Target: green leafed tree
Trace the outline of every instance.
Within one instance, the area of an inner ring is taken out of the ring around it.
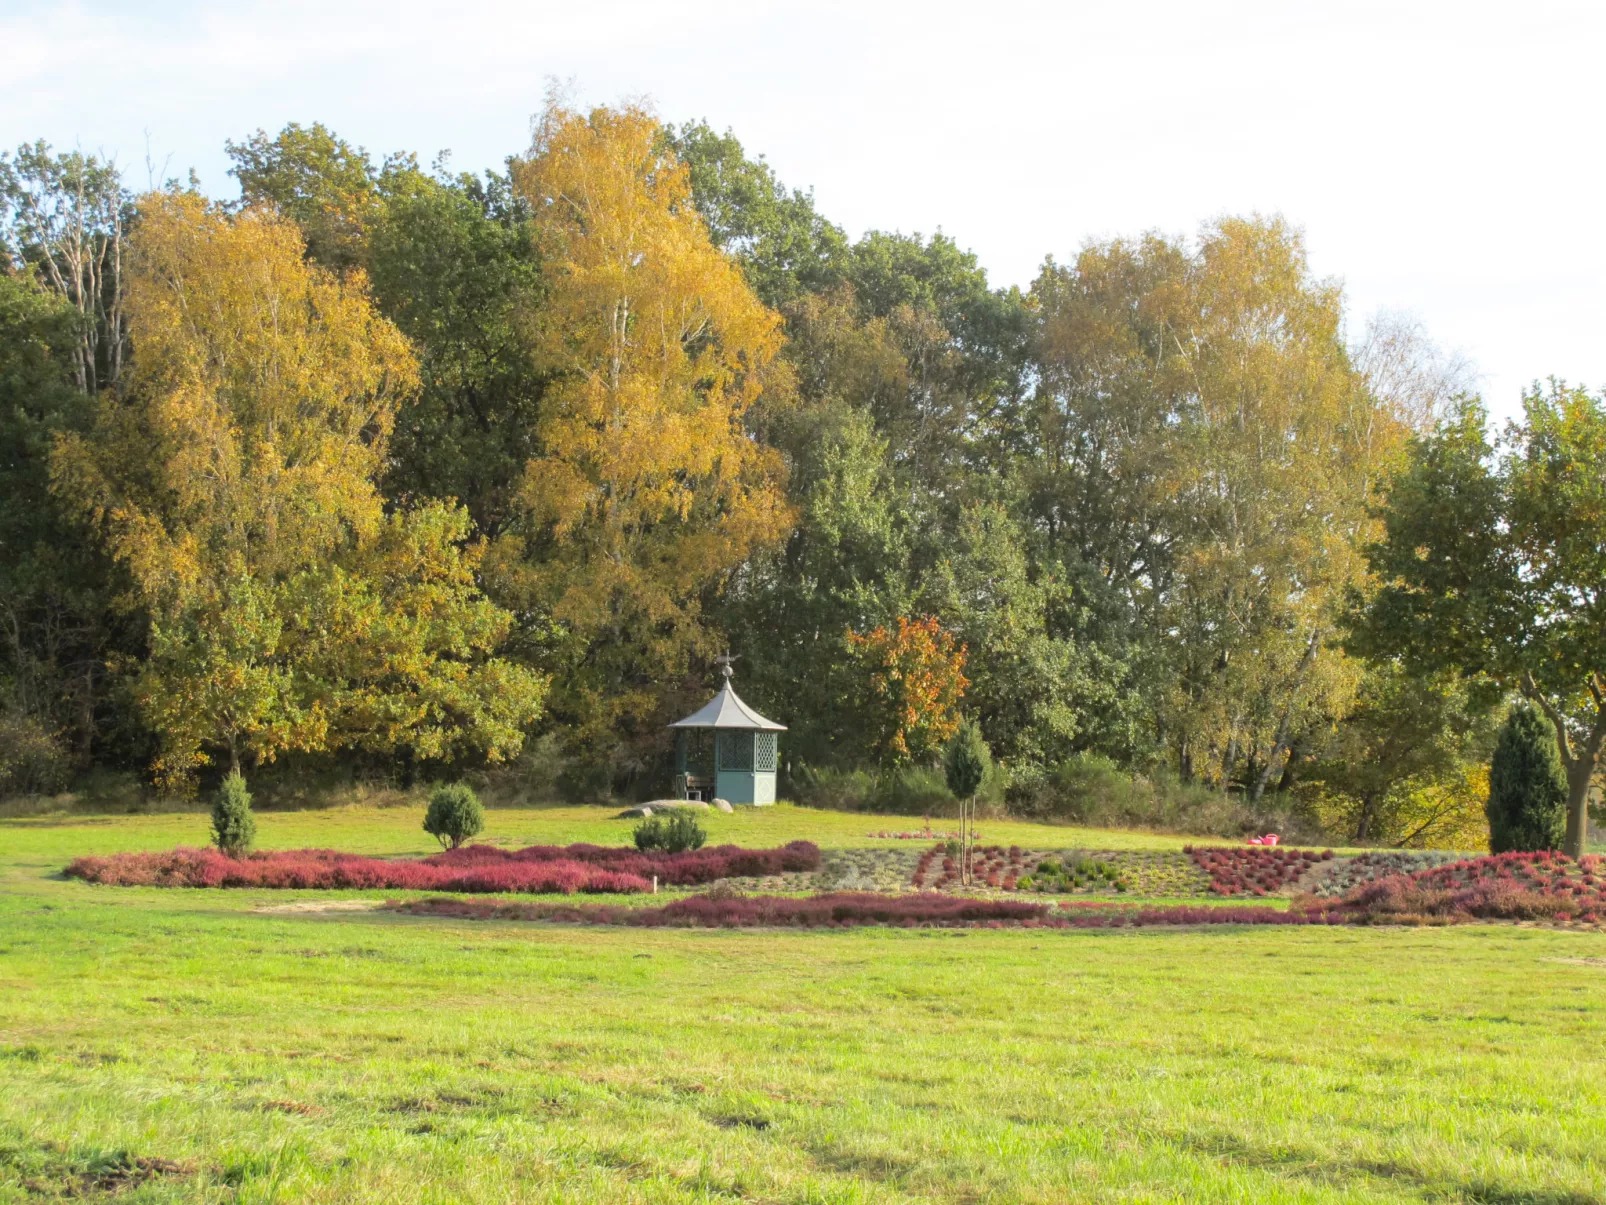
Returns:
[[[273,137],[260,129],[241,143],[225,142],[245,204],[272,206],[298,224],[304,235],[306,253],[315,261],[336,271],[367,264],[367,238],[382,212],[385,195],[405,191],[423,178],[412,155],[391,155],[377,169],[365,148],[351,145],[318,122],[307,128],[292,122]]]
[[[763,158],[749,158],[732,132],[718,133],[702,121],[665,128],[662,135],[688,173],[692,199],[714,245],[737,259],[757,295],[768,305],[778,307],[839,283],[848,243],[844,233],[817,213],[811,193],[786,189]]]
[[[428,178],[412,189],[389,197],[370,224],[367,259],[375,304],[411,341],[418,355],[420,387],[416,396],[398,411],[383,483],[387,495],[397,499],[454,498],[468,508],[478,530],[490,538],[504,532],[515,512],[514,499],[527,462],[539,452],[537,433],[546,378],[535,366],[525,326],[539,311],[544,290],[528,205],[513,192],[508,178],[489,172],[485,177]]]
[[[1366,552],[1380,587],[1356,625],[1357,647],[1399,657],[1416,672],[1454,671],[1469,677],[1485,676],[1523,694],[1548,719],[1567,783],[1566,853],[1579,857],[1587,845],[1589,794],[1606,736],[1606,544],[1599,536],[1606,522],[1606,405],[1599,396],[1556,382],[1524,395],[1524,422],[1509,424],[1497,445],[1486,434],[1486,414],[1478,401],[1465,401],[1433,432],[1412,442],[1408,464],[1389,486],[1382,514],[1383,534]]]

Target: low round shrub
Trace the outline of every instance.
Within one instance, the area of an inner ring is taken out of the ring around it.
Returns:
[[[482,806],[474,791],[463,782],[437,786],[431,793],[423,826],[424,830],[439,840],[444,848],[457,849],[468,839],[477,835],[484,830],[484,815]]]
[[[643,852],[660,851],[675,854],[701,849],[706,842],[706,833],[694,815],[687,809],[675,809],[666,818],[652,817],[641,822],[633,831],[633,838],[637,849]]]
[[[211,811],[213,839],[218,849],[232,857],[237,857],[248,851],[254,841],[256,828],[251,806],[252,797],[247,790],[245,780],[237,771],[233,771],[223,781],[214,799]]]

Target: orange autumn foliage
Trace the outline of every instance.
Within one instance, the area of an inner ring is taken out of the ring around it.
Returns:
[[[877,755],[897,763],[931,755],[953,737],[960,723],[958,705],[969,683],[963,672],[968,649],[932,617],[914,620],[899,615],[895,632],[881,625],[866,634],[848,631],[847,645],[866,674],[868,736]]]

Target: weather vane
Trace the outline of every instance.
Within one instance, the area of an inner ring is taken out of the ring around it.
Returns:
[[[733,656],[728,650],[713,659],[716,664],[720,666],[720,671],[728,684],[733,676],[733,665],[735,661],[739,660],[739,656]]]

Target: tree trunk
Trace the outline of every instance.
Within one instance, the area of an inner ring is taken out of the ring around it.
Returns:
[[[966,875],[967,885],[973,885],[974,879],[973,869],[974,853],[974,829],[975,797],[973,794],[968,801],[967,813],[968,817],[966,832]]]
[[[1371,840],[1373,836],[1372,830],[1375,811],[1374,797],[1369,794],[1363,797],[1361,811],[1357,821],[1352,840],[1357,845],[1362,845]]]
[[[1569,789],[1567,823],[1564,841],[1564,852],[1574,858],[1581,858],[1587,850],[1588,830],[1588,800],[1596,762],[1595,757],[1586,761],[1580,757],[1575,764],[1567,767],[1567,774]]]
[[[1563,853],[1578,859],[1587,851],[1588,825],[1588,802],[1591,784],[1606,737],[1606,681],[1599,672],[1592,673],[1588,686],[1596,707],[1595,717],[1589,732],[1574,751],[1564,715],[1539,688],[1532,674],[1525,671],[1519,684],[1522,694],[1541,708],[1552,723],[1568,784],[1567,818]]]
[[[1304,654],[1295,673],[1290,694],[1281,717],[1275,740],[1260,772],[1254,779],[1250,795],[1250,803],[1258,803],[1276,768],[1278,759],[1287,748],[1287,737],[1299,691],[1304,679],[1316,654],[1322,631],[1318,628],[1313,631]]]

